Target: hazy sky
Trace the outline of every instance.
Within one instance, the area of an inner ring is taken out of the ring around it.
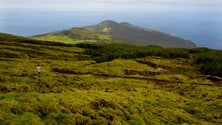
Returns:
[[[9,9],[18,9],[20,8],[45,9],[62,11],[71,10],[87,10],[104,11],[106,10],[111,11],[109,10],[116,11],[129,11],[133,9],[142,11],[145,10],[162,10],[169,9],[173,6],[174,9],[178,9],[182,10],[189,6],[189,9],[198,9],[198,7],[203,8],[203,7],[212,6],[218,6],[222,5],[222,1],[220,0],[0,0],[0,8]]]

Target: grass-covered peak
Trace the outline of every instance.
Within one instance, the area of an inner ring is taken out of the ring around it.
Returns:
[[[73,28],[66,30],[39,35],[38,35],[33,38],[43,40],[58,41],[75,44],[76,43],[120,43],[138,45],[146,46],[147,45],[156,45],[166,47],[190,48],[196,47],[195,43],[191,41],[180,38],[170,34],[155,30],[141,27],[133,25],[127,22],[125,22],[119,23],[111,20],[107,20],[98,24],[87,26],[86,26],[79,28]]]

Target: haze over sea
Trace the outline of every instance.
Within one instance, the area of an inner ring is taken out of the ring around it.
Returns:
[[[222,3],[218,0],[211,2],[208,0],[194,0],[191,2],[187,2],[184,0],[136,0],[125,0],[121,1],[117,0],[49,0],[38,0],[38,3],[34,0],[21,0],[20,2],[13,0],[0,0],[1,7],[0,18],[0,32],[8,33],[23,36],[29,36],[47,33],[50,32],[67,29],[74,27],[88,26],[89,25],[97,24],[105,20],[113,20],[119,22],[128,22],[137,26],[149,28],[169,33],[176,36],[193,41],[200,47],[207,47],[215,49],[222,49]]]

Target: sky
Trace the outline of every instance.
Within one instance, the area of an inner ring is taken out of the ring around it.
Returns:
[[[76,10],[84,10],[105,11],[110,11],[108,10],[116,11],[114,10],[122,11],[126,10],[129,11],[133,9],[140,10],[140,11],[149,10],[163,10],[170,9],[169,5],[170,6],[175,5],[173,9],[184,9],[183,6],[185,6],[189,5],[191,9],[195,9],[199,7],[215,6],[219,6],[222,5],[222,1],[220,0],[0,0],[0,8],[5,9],[11,9],[15,8],[17,9],[21,8],[42,9],[57,10],[61,11]]]

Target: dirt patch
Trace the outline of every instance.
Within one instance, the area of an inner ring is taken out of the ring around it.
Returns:
[[[157,64],[153,63],[154,62],[140,60],[134,60],[139,63],[145,64],[151,67],[157,68]]]
[[[161,74],[159,73],[161,72],[156,72],[145,70],[133,70],[125,69],[125,71],[124,71],[126,75],[134,75],[138,74],[144,76],[153,76]]]
[[[160,80],[152,80],[154,83],[161,86],[171,84],[184,84],[181,82],[173,82]]]

